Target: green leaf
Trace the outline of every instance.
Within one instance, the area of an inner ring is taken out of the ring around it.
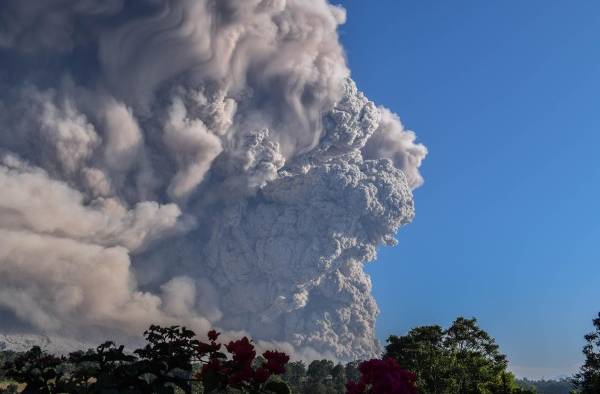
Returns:
[[[265,390],[268,392],[275,394],[291,394],[291,392],[289,386],[284,382],[270,381],[272,382],[268,382],[265,386]]]
[[[209,393],[219,388],[220,386],[220,381],[219,377],[215,372],[211,371],[207,371],[202,374],[202,384],[206,393]]]

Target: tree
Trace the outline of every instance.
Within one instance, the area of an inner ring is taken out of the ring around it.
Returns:
[[[483,392],[496,392],[499,384],[501,389],[505,389],[502,379],[506,370],[508,363],[505,356],[499,352],[499,348],[494,339],[477,325],[476,319],[466,319],[459,316],[446,332],[444,344],[454,358],[452,375],[456,378],[457,392],[467,394],[477,394]]]
[[[352,381],[356,382],[361,378],[361,374],[358,368],[361,362],[351,362],[345,365],[340,363],[336,364],[332,361],[323,359],[324,360],[314,360],[307,367],[302,361],[291,362],[287,364],[286,371],[282,377],[285,382],[289,384],[292,393],[297,394],[345,394],[347,382]]]
[[[507,372],[502,372],[500,376],[500,384],[495,387],[492,391],[492,393],[499,394],[536,394],[537,392],[536,387],[524,387],[520,385],[515,377],[513,373]],[[541,392],[545,394],[547,392]]]
[[[572,379],[567,378],[563,378],[556,380],[548,380],[544,379],[540,380],[530,380],[526,378],[524,379],[518,379],[517,382],[518,385],[524,388],[535,389],[537,392],[545,394],[567,394],[571,393],[574,387],[573,386]]]
[[[287,364],[285,373],[282,378],[290,385],[291,391],[294,394],[303,394],[303,386],[306,380],[306,365],[301,361],[295,361]]]
[[[585,357],[585,361],[579,372],[574,376],[573,383],[580,394],[595,394],[600,393],[600,312],[597,317],[593,321],[594,331],[584,336],[586,343],[583,348],[583,353]]]
[[[351,361],[353,362],[348,362],[345,367],[345,372],[347,380],[357,382],[360,378],[361,374],[360,373],[359,366],[360,362],[358,361]]]
[[[515,383],[514,376],[507,371],[507,361],[492,337],[478,326],[476,319],[458,317],[446,331],[440,326],[425,326],[414,328],[405,336],[391,336],[386,347],[386,356],[395,358],[401,367],[416,373],[418,393],[437,394],[483,394],[526,393],[531,391],[522,391]]]
[[[396,359],[400,366],[417,374],[417,386],[421,392],[437,394],[453,392],[455,382],[452,376],[453,368],[455,361],[453,356],[446,347],[444,342],[445,332],[440,326],[424,326],[411,329],[405,337],[390,336],[386,348],[386,356]]]
[[[332,386],[332,371],[334,367],[334,363],[331,360],[314,360],[309,364],[307,372],[307,378],[305,386],[305,392],[319,394],[336,394]]]
[[[4,365],[9,362],[13,361],[16,356],[16,353],[12,351],[8,350],[0,350],[0,382],[4,380],[5,378]]]
[[[345,368],[343,365],[338,363],[333,368],[331,371],[331,378],[332,376],[331,383],[333,388],[336,393],[343,392],[346,385],[347,379]]]

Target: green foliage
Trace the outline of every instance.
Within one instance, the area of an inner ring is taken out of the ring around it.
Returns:
[[[291,394],[291,390],[287,383],[280,381],[272,380],[265,385],[264,389],[270,394]]]
[[[395,358],[402,367],[417,373],[417,386],[422,393],[446,393],[456,389],[456,380],[453,376],[455,361],[455,357],[446,347],[444,341],[445,333],[442,327],[436,325],[413,328],[405,337],[390,336],[386,348],[386,356]]]
[[[263,358],[256,360],[254,347],[246,337],[225,346],[230,355],[220,352],[221,344],[215,342],[220,333],[213,331],[208,332],[209,344],[195,339],[195,333],[183,327],[176,326],[168,327],[152,326],[144,334],[148,344],[132,353],[126,353],[123,346],[117,346],[111,342],[106,342],[93,350],[72,353],[67,357],[58,357],[45,353],[38,346],[3,364],[2,369],[8,378],[25,386],[23,393],[55,394],[62,393],[101,393],[105,394],[120,393],[128,394],[157,393],[218,393],[229,392],[259,394],[289,394],[290,390],[287,384],[276,377],[284,372],[289,357],[283,353],[272,351],[263,352]],[[2,391],[10,394],[16,387],[12,387]]]
[[[466,319],[459,316],[446,331],[440,326],[426,326],[414,328],[405,336],[391,336],[386,347],[386,356],[395,358],[401,367],[417,373],[417,386],[420,393],[445,394],[499,394],[528,393],[517,386],[513,376],[507,370],[507,361],[493,338],[478,326],[476,319]]]
[[[347,363],[345,366],[345,372],[347,380],[348,381],[356,382],[360,379],[361,375],[360,371],[359,370],[359,366],[360,362],[358,361],[354,361]]]
[[[6,377],[18,382],[26,382],[27,386],[22,393],[36,393],[45,394],[56,393],[65,391],[62,385],[62,380],[65,370],[62,365],[65,361],[65,359],[46,354],[37,346],[35,346],[23,355],[18,357],[12,362],[5,364],[6,372]]]
[[[19,390],[17,385],[13,383],[9,383],[5,385],[7,387],[1,388],[0,389],[0,394],[15,394],[19,393]]]
[[[290,386],[292,394],[303,394],[307,393],[314,394],[339,394],[347,392],[345,387],[347,380],[347,365],[335,364],[329,360],[315,360],[309,364],[308,369],[303,362],[292,362],[287,365],[283,378]],[[357,377],[361,376],[357,369]]]
[[[4,350],[0,352],[0,394],[15,394],[19,392],[18,387],[13,381],[7,380],[8,378],[5,373],[5,364],[13,361],[17,355],[15,352],[11,351]]]
[[[17,386],[10,381],[26,385],[23,393],[130,393],[233,393],[268,394],[345,394],[347,383],[361,381],[360,361],[354,361],[344,365],[328,360],[316,360],[307,365],[301,361],[291,362],[286,354],[269,351],[257,356],[253,345],[246,337],[222,347],[216,340],[219,334],[213,331],[208,333],[209,343],[198,341],[193,332],[178,326],[166,327],[152,326],[144,334],[148,344],[130,354],[110,341],[94,349],[72,353],[67,357],[52,356],[35,347],[26,353],[0,352],[0,382],[5,381],[0,388],[0,394],[13,394],[19,392]],[[517,380],[507,369],[507,360],[492,337],[478,326],[476,319],[457,318],[447,330],[435,325],[412,328],[405,336],[391,336],[388,340],[385,356],[394,358],[402,369],[416,373],[418,393],[426,394],[567,394],[574,385],[577,389],[576,394],[600,394],[600,314],[593,321],[595,331],[585,336],[586,344],[583,349],[586,360],[580,371],[572,380],[546,381]],[[414,374],[410,383],[414,391]],[[374,365],[383,361],[369,360]]]
[[[584,336],[586,343],[584,346],[583,351],[585,357],[585,361],[579,372],[574,377],[573,382],[578,390],[577,392],[583,394],[596,394],[600,393],[600,312],[597,318],[593,320],[594,331]]]
[[[540,394],[570,394],[573,388],[573,385],[570,379],[564,378],[565,379],[551,380],[539,380],[519,379],[516,381],[519,386],[526,389],[534,390]]]
[[[17,354],[13,351],[3,350],[4,351],[0,351],[0,382],[2,382],[6,378],[4,370],[4,365],[8,362],[9,362],[13,361]]]
[[[307,378],[306,374],[307,372],[306,365],[301,361],[296,361],[294,362],[290,362],[286,367],[286,371],[283,376],[283,379],[290,385],[292,394],[302,394],[302,389]]]

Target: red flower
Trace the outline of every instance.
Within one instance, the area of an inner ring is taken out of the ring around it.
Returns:
[[[221,344],[216,344],[214,341],[209,344],[204,342],[199,341],[196,347],[196,350],[199,354],[203,355],[209,353],[215,352],[219,350],[221,346]]]
[[[346,384],[347,394],[363,394],[365,391],[365,386],[364,382],[354,382],[350,381]]]
[[[394,359],[390,358],[383,359],[385,360],[374,359],[364,362],[359,365],[359,369],[361,373],[361,378],[358,383],[350,382],[347,385],[348,394],[416,394],[416,374],[402,369]]]
[[[249,367],[256,355],[254,347],[250,342],[247,337],[243,337],[242,339],[235,341],[230,342],[226,347],[229,352],[233,355],[233,361]]]
[[[233,373],[229,376],[228,383],[229,384],[233,386],[239,385],[241,383],[248,382],[248,381],[253,378],[254,372],[249,366],[244,368]]]
[[[263,356],[267,361],[264,367],[274,374],[283,374],[285,371],[285,366],[289,360],[289,356],[285,353],[274,351],[267,351],[263,353]]]
[[[272,373],[267,368],[261,367],[255,371],[254,377],[254,381],[257,383],[261,384],[266,382],[270,377]]]
[[[220,333],[213,329],[208,332],[208,339],[212,341],[216,341],[220,334]]]

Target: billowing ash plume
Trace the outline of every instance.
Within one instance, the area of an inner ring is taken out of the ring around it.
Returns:
[[[352,83],[336,31],[345,18],[345,11],[322,0],[2,0],[0,6],[0,329],[60,334],[84,340],[137,334],[151,323],[182,323],[201,331],[213,326],[226,331],[246,331],[256,338],[324,352],[346,360],[375,353],[374,325],[377,309],[362,264],[375,258],[377,246],[395,244],[394,233],[414,215],[411,190],[422,182],[418,168],[427,151],[388,109],[376,107]]]

